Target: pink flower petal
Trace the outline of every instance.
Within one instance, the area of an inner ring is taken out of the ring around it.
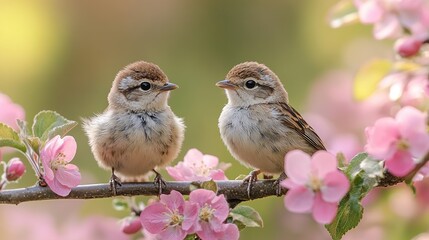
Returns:
[[[79,171],[78,167],[72,164],[69,164],[65,166],[60,168],[56,171],[56,178],[61,184],[70,188],[76,187],[80,183],[81,179],[81,175]]]
[[[0,122],[5,124],[11,127],[15,130],[18,130],[17,119],[24,120],[25,118],[25,113],[23,108],[19,105],[14,103],[7,95],[0,93],[0,104],[1,108],[0,115]]]
[[[53,180],[55,176],[53,171],[50,167],[50,161],[45,160],[45,158],[41,158],[42,162],[42,164],[44,171],[44,179],[47,180],[51,180],[51,181]]]
[[[304,187],[298,187],[296,188],[290,189],[286,194],[284,201],[285,207],[290,211],[298,213],[303,213],[308,212],[312,209],[314,198],[314,192]]]
[[[215,169],[217,170],[211,170],[209,176],[212,180],[228,180],[228,179],[225,175],[224,171],[220,169]]]
[[[199,208],[198,204],[187,201],[185,204],[184,210],[183,215],[184,213],[184,219],[182,223],[182,229],[189,232],[189,233],[194,232],[201,230],[201,226],[198,222],[199,215],[198,217],[199,212]]]
[[[41,149],[40,154],[42,161],[46,161],[48,163],[56,158],[59,152],[58,151],[58,150],[61,146],[62,142],[59,135],[57,135],[46,143],[44,147]]]
[[[219,162],[218,158],[214,156],[210,155],[204,155],[202,159],[202,160],[207,167],[210,168],[216,168]]]
[[[338,207],[337,203],[331,203],[325,202],[322,198],[319,193],[318,195],[317,193],[314,202],[313,210],[312,211],[313,217],[318,223],[323,224],[327,224],[331,223],[334,219],[336,215]]]
[[[380,160],[390,157],[394,153],[396,149],[395,145],[400,136],[398,128],[398,124],[396,122],[393,118],[381,118],[375,122],[374,126],[370,127],[365,130],[367,138],[367,143],[365,149],[370,155]]]
[[[402,136],[408,137],[407,135],[408,133],[421,132],[427,133],[426,128],[427,115],[413,107],[409,106],[407,106],[403,108],[397,113],[395,118],[398,124],[399,130]]]
[[[298,187],[302,187],[305,185],[300,185],[296,183],[288,178],[280,182],[281,186],[282,186],[286,188],[290,189]]]
[[[54,181],[50,181],[46,180],[46,182],[52,191],[58,195],[61,196],[65,197],[66,196],[71,192],[71,188],[68,187],[62,184],[56,179],[56,178],[52,180]]]
[[[175,210],[177,210],[182,213],[185,205],[185,201],[182,194],[179,192],[175,190],[172,190],[169,195],[165,194],[162,194],[160,197],[160,202],[164,203],[168,208],[174,211]]]
[[[177,226],[173,227],[169,227],[160,233],[159,232],[160,239],[165,240],[183,240],[186,236],[187,235],[186,232],[181,229],[180,226]]]
[[[324,179],[324,187],[321,189],[322,197],[324,201],[333,203],[334,202],[339,202],[347,193],[350,187],[350,184],[348,178],[341,172],[337,170],[337,171],[332,172],[327,174]]]
[[[204,189],[196,189],[191,192],[189,196],[189,201],[193,203],[197,203],[200,207],[204,206],[204,204],[211,204],[211,200],[215,198],[216,196],[216,194],[212,191]]]
[[[217,235],[216,233],[207,222],[201,222],[201,230],[196,232],[199,237],[203,240],[217,240]]]
[[[202,164],[202,160],[204,155],[197,149],[193,148],[195,149],[190,149],[186,154],[184,158],[184,164],[189,167],[194,168],[200,168]]]
[[[318,178],[323,179],[327,173],[334,171],[337,171],[337,161],[335,156],[328,152],[324,151],[317,151],[312,157],[311,166],[311,170],[312,174],[315,174]]]
[[[429,135],[426,130],[427,126],[426,127],[427,116],[426,114],[412,107],[408,106],[403,108],[397,113],[396,117],[402,137],[407,141],[410,146],[410,151],[414,157],[418,157],[419,158],[425,155],[429,150]]]
[[[309,155],[300,150],[293,150],[289,152],[288,152],[285,157],[285,172],[288,177],[293,181],[301,185],[302,185],[306,184],[309,178],[310,173],[311,159]]]
[[[378,1],[367,1],[363,3],[358,7],[359,20],[360,19],[362,23],[367,24],[375,23],[381,20],[385,10],[383,8]]]
[[[221,222],[225,221],[229,214],[229,205],[225,198],[223,194],[217,196],[212,200],[211,207],[215,210],[214,215],[215,218],[220,222]]]
[[[390,14],[385,16],[382,20],[375,23],[373,33],[375,38],[379,40],[389,38],[394,38],[399,37],[402,33],[402,27],[397,17],[392,14]]]
[[[390,159],[386,160],[385,164],[387,169],[389,170],[389,172],[396,176],[401,177],[403,177],[407,175],[415,166],[415,164],[410,153],[406,151],[397,151]]]
[[[169,221],[169,217],[167,214],[169,211],[164,204],[158,202],[150,205],[143,209],[143,210],[140,215],[140,219],[142,223],[143,228],[144,228],[149,232],[153,234],[157,234],[163,231],[168,225]]]
[[[239,238],[239,231],[237,225],[230,223],[226,224],[223,224],[223,230],[219,232],[216,233],[216,238],[219,240],[238,240]]]
[[[166,167],[166,169],[169,175],[175,179],[177,181],[185,181],[193,179],[193,178],[195,175],[193,171],[187,166],[184,165],[183,162],[179,162],[176,166],[172,167]]]
[[[68,162],[70,162],[74,157],[76,153],[77,148],[77,144],[74,138],[70,136],[65,136],[63,139],[63,143],[58,151],[64,154],[65,156],[65,160]]]

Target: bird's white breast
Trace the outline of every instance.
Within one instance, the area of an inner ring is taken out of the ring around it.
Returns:
[[[281,173],[284,169],[284,154],[291,149],[291,140],[296,133],[292,131],[284,125],[282,123],[279,118],[278,113],[264,105],[253,105],[249,107],[234,107],[226,105],[221,114],[219,120],[219,126],[222,138],[232,155],[243,163],[268,173]]]

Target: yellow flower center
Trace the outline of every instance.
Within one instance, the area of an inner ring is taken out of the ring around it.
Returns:
[[[215,209],[213,209],[209,206],[206,203],[203,208],[202,207],[199,214],[199,218],[203,221],[209,222],[213,215],[215,211]]]
[[[397,142],[397,146],[398,150],[404,150],[402,151],[408,150],[410,146],[409,145],[409,144],[406,140],[402,139],[401,139]]]
[[[181,225],[181,224],[183,221],[183,216],[176,212],[172,212],[174,213],[170,215],[170,220],[169,225],[172,226],[176,226]]]
[[[51,169],[55,170],[55,172],[59,168],[68,164],[67,163],[65,160],[65,156],[66,157],[63,153],[59,153],[56,158],[52,161],[51,162]]]
[[[318,191],[322,188],[323,184],[323,181],[316,176],[314,176],[314,175],[310,177],[310,181],[309,184],[311,189],[316,192],[317,191]]]

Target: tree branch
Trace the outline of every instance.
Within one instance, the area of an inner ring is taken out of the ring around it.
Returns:
[[[97,184],[81,185],[74,188],[68,196],[64,197],[58,196],[47,187],[35,186],[26,188],[6,190],[0,191],[0,204],[18,204],[23,202],[44,200],[57,199],[84,199],[107,198],[118,196],[134,196],[138,195],[151,196],[156,196],[158,193],[158,189],[153,182],[145,182],[143,183],[123,183],[122,186],[118,186],[116,196],[111,190],[109,184]],[[272,196],[276,196],[277,185],[275,185],[275,180],[260,180],[253,183],[250,194],[253,199],[248,199],[247,189],[247,185],[240,180],[231,180],[229,181],[215,181],[218,186],[218,190],[219,194],[224,194],[232,208],[241,202]],[[402,178],[394,176],[387,171],[382,179],[379,180],[378,187],[385,187],[395,185],[407,179],[411,179],[429,160],[429,152],[417,166],[406,176]],[[199,186],[202,182],[178,181],[167,182],[163,189],[163,193],[168,194],[171,190],[175,190],[185,195],[189,195],[192,189]],[[287,190],[283,188],[282,195],[286,194]]]
[[[84,199],[107,198],[118,196],[134,196],[138,195],[155,196],[158,194],[158,188],[151,182],[145,182],[143,183],[125,183],[117,187],[117,194],[114,196],[109,184],[99,184],[81,185],[74,188],[68,196],[64,197],[58,196],[47,187],[34,186],[26,188],[6,190],[0,191],[0,204],[18,204],[23,202],[44,200],[57,199]],[[219,194],[224,194],[230,204],[234,206],[241,202],[250,200],[247,194],[247,184],[243,184],[243,181],[237,180],[231,180],[229,181],[215,181],[218,186],[218,190]],[[275,180],[263,180],[254,182],[251,189],[251,193],[252,199],[256,199],[271,196],[276,196],[276,190],[277,186],[274,185]],[[195,186],[198,186],[199,182],[183,182],[177,181],[175,182],[166,182],[166,186],[163,187],[163,193],[168,194],[171,190],[175,190],[187,196]],[[285,194],[287,190],[283,189],[282,194]]]

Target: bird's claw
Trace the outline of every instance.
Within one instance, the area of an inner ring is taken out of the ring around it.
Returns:
[[[113,192],[113,195],[117,195],[117,186],[122,186],[122,182],[120,180],[114,173],[114,169],[112,169],[112,174],[109,182],[111,191]]]
[[[247,176],[243,179],[243,183],[247,183],[247,194],[249,199],[253,199],[251,197],[251,188],[254,182],[258,180],[257,176],[260,172],[261,174],[261,170],[254,170],[250,172],[248,176]]]
[[[167,186],[166,183],[163,179],[161,174],[160,173],[153,169],[152,171],[156,174],[156,175],[154,179],[154,183],[157,188],[158,188],[158,195],[161,195],[163,191],[163,187],[166,187]]]
[[[284,172],[278,177],[279,178],[275,180],[273,184],[276,189],[276,194],[278,197],[282,195],[282,191],[283,189],[280,183],[285,179],[287,178],[286,174]]]

